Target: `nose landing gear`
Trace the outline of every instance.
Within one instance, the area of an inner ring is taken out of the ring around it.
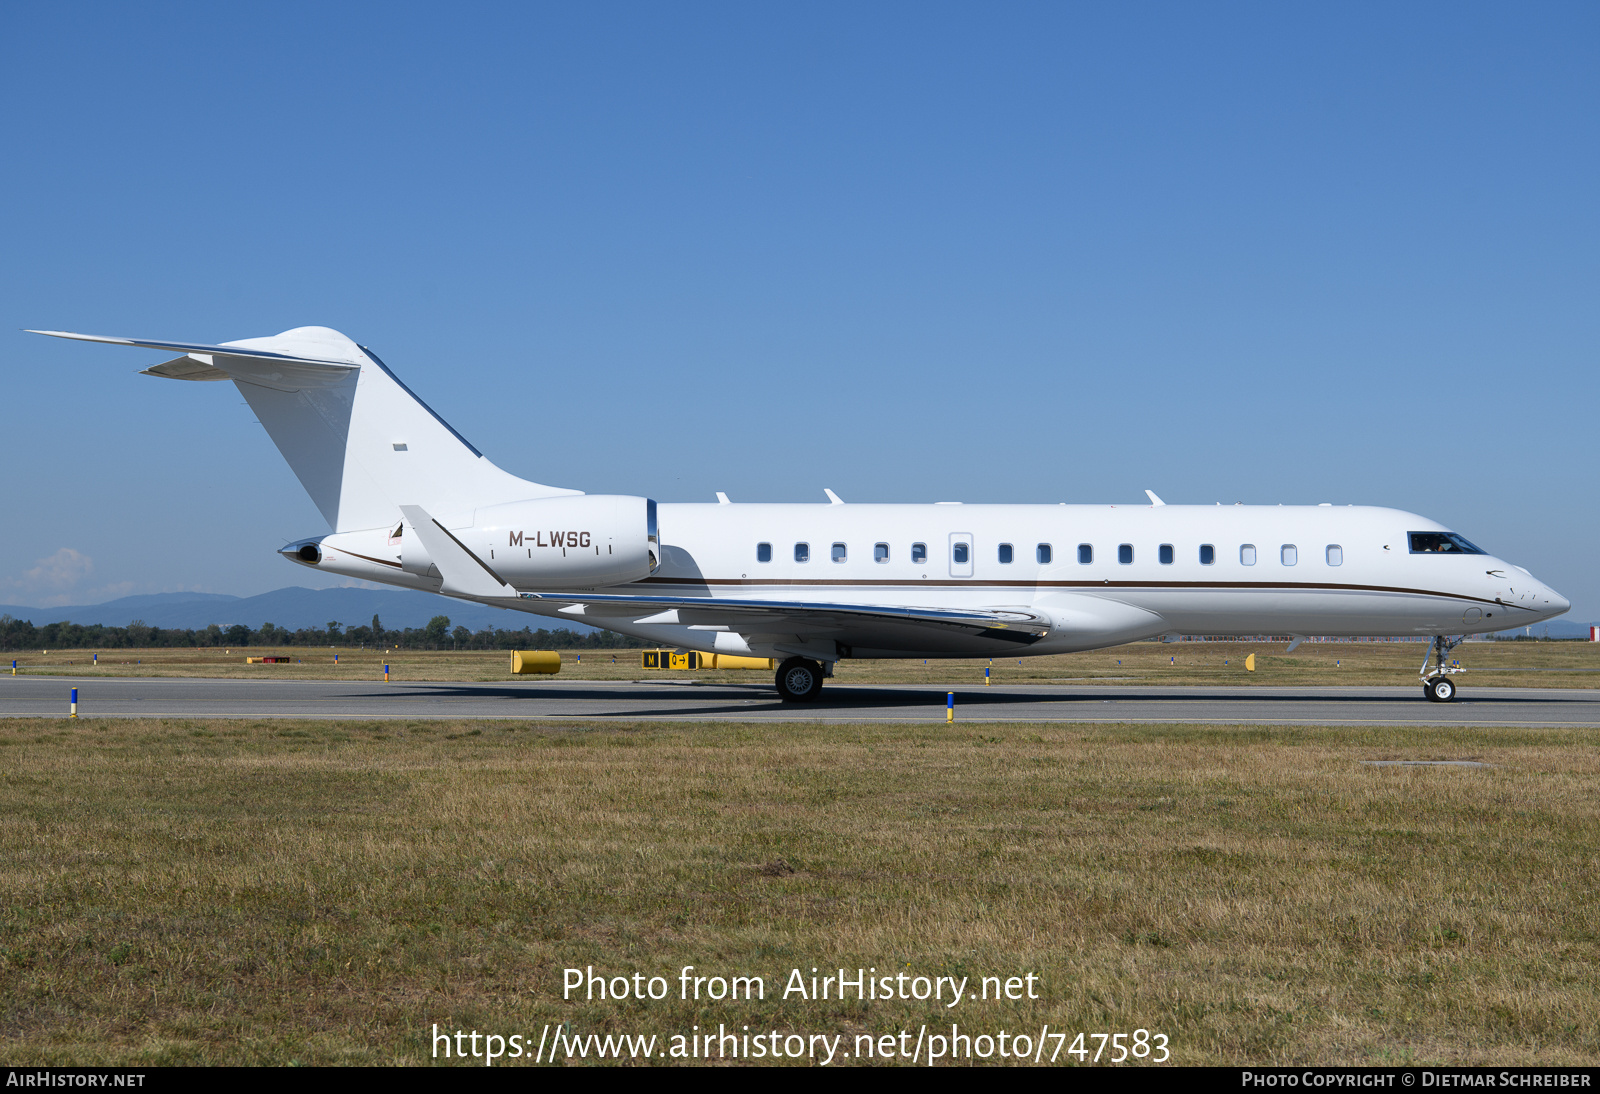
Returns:
[[[1451,676],[1465,671],[1461,666],[1446,666],[1446,655],[1464,640],[1465,635],[1450,639],[1436,635],[1421,668],[1424,695],[1427,701],[1445,703],[1453,701],[1456,697],[1458,689]],[[1429,662],[1436,660],[1436,664],[1430,671]]]
[[[1446,677],[1439,677],[1426,680],[1423,685],[1425,697],[1430,701],[1437,702],[1449,702],[1454,699],[1456,692],[1455,684]]]

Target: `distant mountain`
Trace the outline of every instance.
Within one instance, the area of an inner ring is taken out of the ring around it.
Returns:
[[[596,629],[577,622],[560,621],[419,592],[341,588],[315,590],[291,587],[251,597],[189,592],[129,596],[101,604],[40,608],[0,604],[0,613],[41,626],[53,622],[69,621],[86,625],[126,626],[134,619],[159,628],[202,629],[214,623],[224,627],[242,623],[254,629],[266,621],[291,630],[325,627],[330,620],[346,626],[369,624],[376,613],[386,629],[420,628],[436,615],[448,615],[452,627],[465,626],[474,632],[489,627],[516,630],[522,627],[564,629],[582,633]]]

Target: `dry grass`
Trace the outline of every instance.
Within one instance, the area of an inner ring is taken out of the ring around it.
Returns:
[[[1053,683],[1287,685],[1295,686],[1416,685],[1425,647],[1420,643],[1304,643],[1290,655],[1284,643],[1176,643],[1142,642],[1102,651],[1044,657],[947,660],[849,661],[840,663],[836,679],[852,684],[909,683],[939,686],[980,682],[987,667],[995,684]],[[17,653],[20,673],[36,675],[112,676],[271,677],[380,680],[386,662],[397,680],[504,680],[510,677],[508,652],[382,651],[320,647],[100,651],[98,666],[92,650]],[[1463,683],[1472,687],[1600,687],[1600,645],[1582,642],[1471,642],[1457,648],[1453,656],[1469,669]],[[627,680],[668,675],[677,679],[770,679],[769,674],[741,670],[691,673],[642,670],[638,651],[563,651],[562,678]],[[293,665],[246,665],[246,656],[293,656]],[[1245,671],[1245,657],[1256,653],[1257,671]]]
[[[525,1034],[564,1020],[575,1030],[669,1034],[719,1023],[847,1035],[958,1021],[967,1029],[1162,1030],[1180,1063],[1588,1063],[1600,1060],[1596,902],[1600,865],[1598,733],[1587,730],[827,725],[531,726],[525,723],[53,721],[0,720],[0,1058],[17,1064],[416,1063],[430,1059],[430,1026]],[[933,974],[1042,976],[1042,1000],[941,1009],[919,1002],[583,1003],[560,1000],[561,969],[589,965],[612,972],[762,974],[774,989],[792,968],[872,966]],[[1368,768],[1360,759],[1477,757],[1494,768]]]

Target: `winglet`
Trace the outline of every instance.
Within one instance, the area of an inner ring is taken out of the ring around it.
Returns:
[[[1164,506],[1166,503],[1153,492],[1147,489],[1143,492],[1145,492],[1151,502],[1152,506]]]
[[[481,559],[419,506],[401,505],[400,510],[442,576],[443,582],[440,592],[445,595],[479,598],[517,597],[517,592]]]

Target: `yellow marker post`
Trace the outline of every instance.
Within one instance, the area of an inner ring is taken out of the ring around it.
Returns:
[[[954,693],[950,691],[947,695],[947,723],[953,723],[954,717]]]
[[[1247,671],[1254,672],[1255,670],[1255,654],[1253,653],[1247,655],[1245,664]]]

